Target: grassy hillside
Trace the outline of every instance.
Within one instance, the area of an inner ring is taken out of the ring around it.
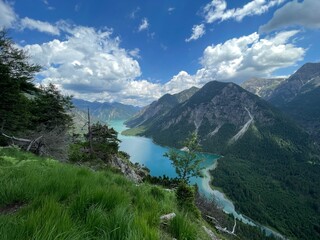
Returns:
[[[54,160],[41,158],[13,149],[6,149],[0,148],[0,235],[2,240],[27,239],[47,239],[82,239],[138,239],[209,239],[201,226],[206,224],[201,220],[195,220],[193,216],[183,213],[177,208],[174,192],[169,192],[159,187],[147,184],[137,185],[118,174],[108,171],[94,171],[87,168],[61,163]],[[160,215],[174,212],[178,215],[174,220],[166,224],[160,223]]]

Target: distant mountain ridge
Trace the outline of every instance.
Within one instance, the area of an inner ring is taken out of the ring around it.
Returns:
[[[72,101],[76,108],[83,111],[87,112],[88,107],[90,110],[90,114],[96,119],[102,122],[105,122],[113,120],[125,120],[131,117],[135,114],[140,110],[140,107],[130,106],[132,105],[127,105],[115,102],[111,103],[105,102],[91,102],[79,99],[73,99]]]

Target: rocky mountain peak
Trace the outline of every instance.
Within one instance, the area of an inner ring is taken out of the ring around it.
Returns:
[[[281,106],[291,101],[298,95],[301,93],[312,90],[320,83],[320,63],[306,63],[285,81],[276,88],[272,94],[269,99],[270,102],[277,106]]]

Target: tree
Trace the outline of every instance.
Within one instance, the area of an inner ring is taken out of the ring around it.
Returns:
[[[184,143],[185,149],[183,152],[172,149],[168,150],[170,151],[166,153],[163,155],[171,160],[179,179],[184,183],[188,183],[190,178],[193,177],[200,177],[202,176],[201,172],[202,168],[200,166],[201,162],[203,162],[203,159],[202,159],[197,156],[197,152],[201,150],[198,139],[197,134],[194,132],[188,137]]]
[[[70,112],[73,107],[71,100],[72,96],[66,96],[62,95],[58,89],[54,85],[50,83],[47,87],[40,86],[39,90],[33,102],[32,111],[33,118],[32,123],[33,126],[40,126],[45,129],[50,131],[54,129],[59,128],[62,130],[66,130],[72,125],[73,121]]]
[[[119,144],[120,140],[117,137],[117,133],[113,128],[109,128],[107,125],[103,125],[99,122],[94,124],[91,127],[91,135],[92,139],[93,149],[95,152],[103,150],[105,152],[110,154],[111,153],[116,153],[118,152]]]
[[[85,136],[87,141],[83,142],[74,143],[70,149],[69,160],[74,162],[81,161],[88,161],[97,160],[108,161],[111,155],[118,153],[119,145],[120,141],[117,137],[117,132],[113,128],[109,128],[107,125],[103,125],[99,122],[90,126],[89,131]]]
[[[25,52],[15,47],[13,42],[7,35],[6,31],[2,30],[0,33],[0,95],[1,102],[0,107],[0,128],[12,133],[18,131],[23,131],[29,125],[30,116],[29,107],[31,103],[29,98],[27,98],[27,94],[31,94],[38,91],[32,82],[34,74],[40,70],[40,66],[28,63],[28,58]]]

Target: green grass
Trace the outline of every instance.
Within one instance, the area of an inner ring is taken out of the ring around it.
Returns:
[[[110,239],[114,240],[123,239],[170,239],[174,237],[178,239],[210,239],[203,233],[201,220],[195,221],[185,213],[179,212],[176,202],[175,194],[164,190],[160,187],[147,184],[136,185],[120,175],[109,171],[94,171],[88,168],[62,163],[49,159],[40,158],[30,154],[21,152],[15,149],[6,149],[0,148],[0,240],[31,239],[36,240],[85,239]],[[177,213],[177,217],[167,226],[160,223],[160,216],[171,212]]]
[[[141,134],[145,132],[145,127],[137,127],[135,128],[131,128],[123,131],[121,134],[125,136],[136,136]]]

